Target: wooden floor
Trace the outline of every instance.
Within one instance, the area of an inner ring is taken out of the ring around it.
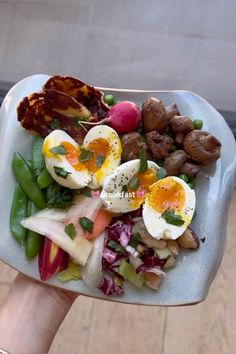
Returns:
[[[235,353],[236,339],[236,284],[235,280],[236,258],[235,254],[236,248],[236,192],[230,210],[228,229],[228,238],[223,262],[206,301],[196,306],[173,308],[146,307],[117,304],[81,297],[76,302],[61,327],[55,339],[50,352],[56,354],[68,353],[91,354],[129,354],[133,353],[138,354],[210,354]],[[8,290],[10,284],[17,273],[1,263],[0,268],[0,302],[2,301]]]

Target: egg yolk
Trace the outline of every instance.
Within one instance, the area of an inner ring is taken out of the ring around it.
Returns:
[[[138,180],[138,187],[136,190],[132,190],[128,185],[128,192],[132,194],[131,201],[132,199],[131,203],[133,207],[138,207],[144,202],[146,195],[149,191],[151,185],[152,185],[157,181],[157,177],[155,172],[153,170],[149,168],[145,172],[134,175]]]
[[[98,166],[97,161],[98,156],[100,156],[103,158],[104,162],[108,155],[110,150],[110,146],[107,140],[102,138],[98,138],[90,142],[86,149],[91,151],[93,152],[93,156],[86,162],[86,166],[89,171],[93,173],[94,172],[99,168],[102,166]]]
[[[169,209],[173,209],[178,212],[182,209],[185,202],[185,194],[183,186],[174,180],[170,177],[165,177],[167,178],[162,179],[151,186],[151,192],[148,197],[149,203],[157,212],[162,213]]]
[[[79,161],[79,149],[70,143],[68,142],[64,142],[60,145],[63,145],[66,151],[66,153],[65,157],[70,164],[72,165],[75,170],[80,171],[84,170],[84,165],[83,163]]]

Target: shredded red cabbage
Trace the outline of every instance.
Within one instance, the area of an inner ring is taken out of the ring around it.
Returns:
[[[117,252],[115,252],[111,250],[106,247],[104,247],[103,252],[103,259],[104,259],[110,264],[114,263],[116,260],[118,255]]]
[[[166,259],[164,259],[162,260],[155,256],[143,255],[141,258],[143,262],[145,267],[148,268],[153,268],[158,267],[163,268],[166,262]],[[138,274],[138,271],[137,271],[142,265],[138,267],[136,271]]]
[[[125,290],[121,287],[116,285],[113,278],[109,278],[105,276],[104,276],[101,284],[99,288],[105,295],[109,296],[114,295],[119,296],[123,295],[124,291]]]
[[[119,220],[113,224],[108,226],[107,230],[108,234],[108,238],[119,242],[123,247],[127,246],[131,237],[132,233],[132,223],[125,223]]]

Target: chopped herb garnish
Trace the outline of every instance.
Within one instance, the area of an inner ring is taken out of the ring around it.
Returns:
[[[93,224],[94,226],[93,220],[92,222],[89,218],[85,217],[80,217],[79,219],[79,223],[83,230],[89,232],[90,234],[93,230]]]
[[[128,193],[128,189],[126,185],[123,185],[122,190],[122,192],[126,193],[127,191]]]
[[[130,179],[128,186],[129,189],[133,190],[137,190],[139,186],[139,181],[138,177],[134,176]]]
[[[51,124],[49,124],[51,129],[54,130],[58,129],[59,127],[60,129],[60,126],[57,119],[53,118],[50,123]]]
[[[82,149],[80,154],[79,157],[79,161],[81,162],[85,162],[91,159],[93,155],[93,152],[89,150],[83,149]]]
[[[167,175],[167,171],[162,167],[160,167],[159,170],[158,170],[156,175],[157,175],[158,180],[165,178]]]
[[[146,153],[144,149],[141,149],[140,152],[140,162],[139,173],[143,173],[144,172],[148,169],[148,165],[146,157]]]
[[[101,154],[98,154],[96,157],[96,167],[99,168],[101,167],[105,160],[105,156]]]
[[[202,243],[205,243],[206,238],[204,237],[200,239]]]
[[[134,248],[136,248],[141,239],[141,235],[137,232],[138,233],[133,234],[128,244],[130,244],[128,245]]]
[[[58,145],[58,146],[51,148],[50,151],[55,154],[62,155],[66,155],[67,152],[64,146],[62,145]]]
[[[75,227],[73,223],[69,223],[71,224],[66,225],[64,229],[65,233],[73,240],[76,236],[76,231]]]
[[[121,254],[125,254],[126,252],[125,248],[115,241],[111,240],[110,240],[108,244],[109,247],[115,250],[119,253]]]
[[[160,216],[164,218],[167,223],[174,225],[179,226],[183,225],[185,221],[183,219],[181,216],[182,215],[175,214],[174,210],[170,209],[168,209]]]
[[[56,174],[58,176],[65,179],[67,178],[69,174],[70,174],[72,173],[65,170],[61,167],[53,166],[55,167],[53,167]]]
[[[61,186],[55,182],[51,184],[50,184],[47,190],[46,199],[47,197],[47,206],[50,208],[55,208],[64,209],[71,206],[72,204],[73,199],[75,191]]]

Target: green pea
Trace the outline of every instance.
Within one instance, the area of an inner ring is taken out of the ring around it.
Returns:
[[[200,119],[196,119],[194,120],[193,121],[194,129],[201,129],[203,125],[203,121]]]
[[[12,163],[13,170],[15,175],[16,179],[21,186],[25,193],[31,201],[33,201],[36,206],[40,209],[42,209],[46,208],[46,202],[44,196],[42,192],[38,187],[29,168],[26,163],[24,159],[19,153],[15,152],[14,155]]]
[[[180,174],[178,177],[187,183],[188,183],[189,179],[187,175],[185,174]]]
[[[15,190],[12,203],[10,215],[10,229],[13,236],[20,245],[23,246],[25,241],[27,231],[20,223],[23,219],[27,217],[28,203],[28,199],[25,193],[19,184],[17,184],[15,188]]]
[[[35,258],[38,254],[40,250],[42,238],[42,236],[31,230],[28,230],[27,233],[26,237],[25,248],[26,256],[27,260],[31,260]],[[37,213],[38,209],[33,203],[33,202],[30,201],[29,204],[28,212],[28,216],[31,216]]]
[[[104,102],[110,106],[113,106],[115,102],[114,103],[114,99],[113,95],[109,94],[107,95],[105,95],[104,98]]]
[[[44,168],[41,172],[37,179],[37,184],[40,189],[43,189],[48,187],[53,181],[53,179],[46,168]]]

